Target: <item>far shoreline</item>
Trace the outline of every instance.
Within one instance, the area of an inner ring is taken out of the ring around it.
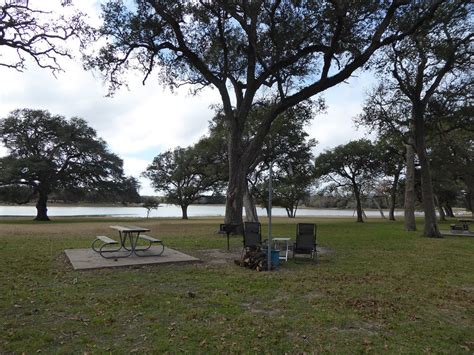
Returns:
[[[135,204],[123,205],[124,204],[80,203],[71,204],[59,203],[48,204],[48,214],[50,218],[62,217],[67,218],[77,217],[78,218],[124,218],[135,219],[146,218],[146,210],[143,206]],[[355,216],[356,212],[354,208],[324,208],[301,206],[296,213],[296,217],[307,218],[350,218]],[[189,218],[199,218],[203,217],[218,218],[224,218],[225,212],[225,204],[194,204],[189,206],[188,213]],[[35,205],[30,203],[23,205],[0,204],[0,218],[13,218],[20,217],[33,218],[37,215]],[[157,209],[153,209],[149,218],[181,218],[181,209],[178,205],[168,204],[162,204]],[[388,209],[383,209],[384,218],[382,217],[379,209],[364,209],[368,219],[388,219]],[[274,217],[289,218],[284,208],[277,206],[273,206],[272,215]],[[461,208],[455,208],[455,218],[470,218],[471,212]],[[266,209],[258,206],[257,210],[259,218],[267,218]],[[403,209],[395,209],[395,216],[397,220],[403,218]],[[423,216],[423,211],[417,209],[416,216]]]

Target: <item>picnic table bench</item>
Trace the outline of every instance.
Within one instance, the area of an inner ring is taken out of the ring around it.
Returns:
[[[107,258],[116,258],[112,256],[107,256],[107,253],[112,253],[120,251],[121,247],[118,242],[106,236],[97,236],[95,240],[93,242],[91,247],[95,252],[99,253],[102,257]],[[119,246],[117,247],[119,248],[110,248],[108,247],[113,246],[115,245]]]
[[[461,224],[462,225],[452,224],[450,226],[452,231],[453,230],[458,230],[469,231],[469,225],[470,223],[474,223],[474,219],[460,219],[458,220]]]
[[[140,252],[148,250],[152,247],[151,246],[155,244],[160,246],[161,248],[159,252],[158,253],[150,254],[144,254],[139,256],[159,256],[163,253],[164,249],[165,248],[163,243],[162,240],[150,236],[144,235],[140,235],[139,238],[148,242],[149,243],[146,247],[142,248],[136,248],[135,251],[140,251]]]
[[[103,257],[116,259],[128,257],[134,254],[141,257],[150,256],[160,256],[164,251],[164,243],[159,239],[149,236],[141,234],[141,233],[150,231],[150,229],[133,226],[124,226],[114,225],[109,227],[119,232],[119,242],[106,236],[97,236],[92,245],[92,249]],[[158,245],[158,251],[151,253],[142,253],[149,250],[153,245]],[[143,247],[139,246],[138,244],[141,240],[146,241],[148,244]]]

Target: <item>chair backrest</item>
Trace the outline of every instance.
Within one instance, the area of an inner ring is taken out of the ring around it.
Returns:
[[[258,222],[245,222],[244,225],[244,234],[243,232],[244,240],[244,247],[250,247],[261,246],[262,239],[261,238],[261,224]]]
[[[296,249],[302,249],[313,250],[315,246],[316,242],[316,225],[312,223],[297,223],[296,244]]]

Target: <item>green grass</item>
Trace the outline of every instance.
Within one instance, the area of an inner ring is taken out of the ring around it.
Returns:
[[[474,238],[428,239],[403,231],[402,223],[371,219],[362,225],[346,219],[317,219],[319,245],[333,249],[334,253],[321,256],[319,265],[291,261],[277,272],[261,273],[238,267],[232,263],[214,264],[206,260],[206,249],[225,249],[225,238],[215,233],[221,219],[198,219],[187,221],[168,219],[137,220],[96,218],[62,218],[49,223],[36,223],[23,219],[4,219],[0,221],[0,353],[107,353],[151,352],[230,353],[300,353],[307,352],[360,353],[473,353],[474,346]],[[131,223],[150,227],[153,235],[162,238],[168,246],[205,259],[203,263],[195,264],[97,270],[84,272],[73,271],[63,254],[64,249],[89,247],[95,235],[113,235],[108,225]],[[307,219],[290,220],[279,218],[273,224],[274,235],[294,235],[296,223]],[[231,249],[239,251],[241,238],[231,238]]]

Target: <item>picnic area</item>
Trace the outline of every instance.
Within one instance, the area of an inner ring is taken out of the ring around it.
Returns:
[[[294,236],[296,222],[317,223],[317,245],[332,251],[318,255],[318,262],[284,260],[277,271],[258,272],[237,266],[234,261],[242,251],[242,236],[231,236],[228,252],[226,236],[217,233],[221,218],[198,218],[186,221],[175,219],[57,218],[51,223],[38,223],[20,218],[0,219],[1,238],[0,258],[2,290],[0,300],[0,350],[6,353],[70,353],[80,351],[86,353],[125,352],[145,353],[149,352],[234,353],[301,353],[305,352],[372,353],[473,353],[474,343],[474,239],[469,237],[421,238],[419,232],[403,232],[402,221],[371,220],[361,225],[345,218],[295,219],[274,218],[273,236]],[[110,225],[138,225],[151,230],[148,234],[160,239],[168,247],[201,260],[193,263],[138,265],[127,267],[74,271],[63,250],[89,248],[94,238],[101,235],[114,236]],[[262,236],[267,234],[267,222],[262,218]]]

